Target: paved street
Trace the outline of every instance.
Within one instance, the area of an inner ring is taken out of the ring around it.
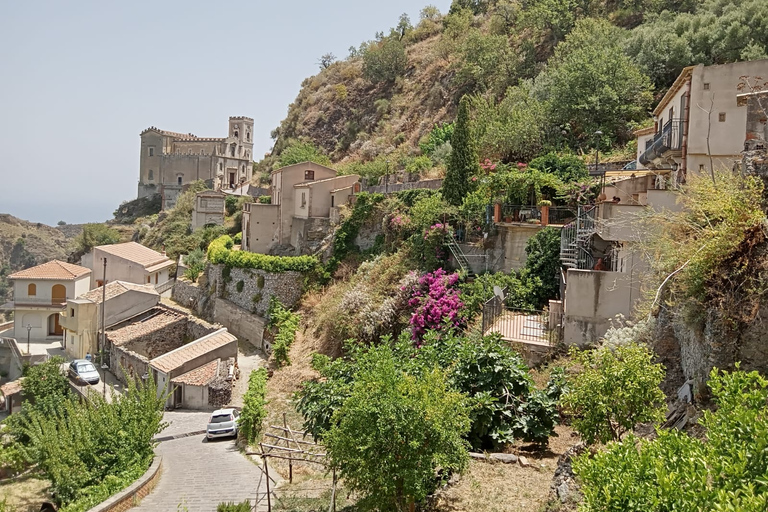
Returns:
[[[214,512],[220,502],[239,501],[256,498],[261,471],[258,466],[239,453],[232,439],[224,439],[206,442],[202,433],[190,436],[162,441],[156,449],[163,457],[163,466],[161,478],[154,491],[132,510],[139,512]],[[209,413],[203,412],[165,412],[165,421],[171,424],[157,436],[161,439],[205,430]],[[266,488],[262,481],[262,492]]]

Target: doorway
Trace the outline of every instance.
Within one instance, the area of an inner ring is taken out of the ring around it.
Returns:
[[[59,322],[59,317],[60,317],[59,313],[55,313],[50,315],[48,319],[48,336],[59,336],[63,335],[63,329]]]

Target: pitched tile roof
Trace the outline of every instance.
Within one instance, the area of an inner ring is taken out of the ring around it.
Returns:
[[[103,287],[99,287],[81,295],[77,298],[90,301],[97,304],[101,303],[103,294],[106,293],[106,299],[108,300],[127,292],[133,290],[156,295],[159,295],[152,285],[142,285],[120,281],[114,281],[106,284],[106,291],[102,290]]]
[[[57,260],[53,260],[40,265],[16,272],[8,276],[9,279],[28,279],[51,280],[74,280],[92,273],[90,269],[77,265]]]
[[[129,242],[125,243],[99,246],[96,248],[106,253],[112,255],[134,262],[145,267],[155,267],[161,264],[172,264],[173,262],[166,256],[156,251],[135,242]]]
[[[150,365],[160,371],[167,373],[200,356],[237,340],[235,336],[228,332],[225,327],[215,332],[160,356],[150,361]]]
[[[172,379],[171,383],[178,384],[184,384],[194,386],[203,386],[208,384],[215,379],[218,375],[220,360],[218,359],[201,366],[182,375]]]

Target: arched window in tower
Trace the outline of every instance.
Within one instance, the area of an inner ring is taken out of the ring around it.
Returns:
[[[154,180],[154,172],[151,168],[148,172],[148,180],[150,181]]]
[[[219,167],[219,171],[223,170],[223,166],[222,162],[219,162],[218,167]]]
[[[182,176],[177,176],[177,183],[180,187],[182,184]]]
[[[250,136],[251,138],[250,131],[247,130],[246,133],[246,140],[249,141],[250,141]]]

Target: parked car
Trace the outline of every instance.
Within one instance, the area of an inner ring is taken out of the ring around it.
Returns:
[[[206,431],[206,435],[207,439],[212,439],[220,437],[227,437],[232,436],[237,437],[238,429],[238,421],[240,413],[236,409],[229,408],[214,411],[209,420]]]
[[[68,371],[69,375],[77,381],[93,385],[100,383],[100,377],[98,372],[94,365],[90,361],[83,359],[79,359],[71,362]]]

